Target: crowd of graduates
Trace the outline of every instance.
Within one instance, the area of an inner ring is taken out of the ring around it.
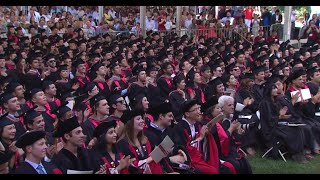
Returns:
[[[267,156],[276,159],[282,158],[278,150],[287,152],[286,156],[300,163],[313,160],[315,155],[319,154],[320,132],[319,110],[320,96],[320,73],[318,69],[320,53],[318,41],[306,44],[297,50],[287,41],[281,43],[275,33],[266,38],[261,29],[253,44],[245,40],[235,40],[184,35],[180,37],[177,33],[160,34],[155,31],[148,31],[146,38],[133,34],[123,35],[115,37],[107,33],[84,39],[80,29],[62,37],[55,33],[49,36],[44,32],[34,34],[32,38],[13,34],[20,29],[8,25],[8,30],[12,35],[0,40],[2,50],[0,54],[0,142],[0,172],[14,174],[66,174],[73,170],[79,173],[87,171],[97,174],[248,174],[253,172],[246,156],[256,155],[257,150],[264,152],[273,147]],[[150,154],[168,136],[174,143],[173,148],[157,163]],[[312,98],[304,98],[303,89],[309,90]]]

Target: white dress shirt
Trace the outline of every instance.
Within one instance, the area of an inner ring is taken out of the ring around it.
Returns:
[[[35,163],[29,160],[25,159],[25,162],[29,163],[39,174],[37,167],[40,165],[42,166],[42,169],[45,173],[46,175],[47,173],[44,167],[40,161],[40,164]]]

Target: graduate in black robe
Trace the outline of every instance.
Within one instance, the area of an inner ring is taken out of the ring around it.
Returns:
[[[164,99],[168,99],[169,93],[175,89],[172,77],[170,76],[173,74],[173,70],[172,65],[168,62],[161,64],[161,69],[163,74],[158,78],[157,83],[157,87],[159,87],[161,93],[161,97]]]
[[[92,107],[93,111],[93,115],[88,118],[82,125],[83,131],[86,136],[87,136],[86,140],[86,144],[88,144],[93,137],[94,137],[93,134],[95,128],[104,121],[106,121],[107,117],[109,114],[109,106],[107,101],[105,97],[99,94],[95,96],[90,100],[90,106]],[[102,107],[102,111],[101,109]]]
[[[35,143],[38,142],[36,146],[43,148],[47,147],[45,143],[45,137],[46,133],[43,131],[31,131],[22,135],[17,141],[15,145],[19,148],[22,148],[25,152],[25,159],[18,168],[15,169],[14,174],[63,174],[60,170],[56,168],[54,164],[50,162],[50,163],[43,160],[46,154],[45,152],[40,153],[42,154],[37,154],[37,156],[34,156],[33,152],[27,152],[26,149],[29,146],[34,146]],[[33,148],[30,150],[35,151]]]
[[[124,157],[123,153],[121,152],[117,146],[117,135],[115,131],[115,127],[117,126],[116,121],[111,120],[113,121],[103,122],[94,130],[94,135],[97,139],[97,144],[95,145],[90,153],[92,157],[93,161],[94,171],[95,172],[99,171],[101,168],[101,166],[105,165],[106,167],[106,174],[128,174],[128,166],[130,165],[129,160],[130,162],[130,157]],[[120,159],[124,158],[124,160]]]
[[[186,93],[184,92],[186,84],[184,75],[182,73],[177,75],[173,78],[173,81],[177,89],[173,91],[169,94],[169,101],[171,105],[173,114],[174,114],[176,120],[179,121],[180,121],[183,115],[182,111],[181,113],[181,108],[183,104],[186,100]]]
[[[82,148],[85,142],[85,136],[83,133],[81,126],[80,126],[76,117],[72,118],[64,121],[65,122],[60,121],[58,122],[57,129],[54,134],[54,137],[61,137],[64,142],[64,147],[52,158],[52,162],[65,174],[67,173],[67,170],[88,171],[93,170],[92,161],[86,148]]]
[[[105,78],[107,74],[107,68],[102,64],[98,62],[99,63],[93,64],[89,71],[90,77],[90,79],[93,79],[93,81],[99,89],[99,92],[107,98],[110,96],[110,89]]]
[[[143,122],[143,117],[144,111],[126,111],[121,119],[125,125],[125,132],[130,131],[139,131],[138,135],[134,138],[134,132],[130,134],[126,133],[124,138],[119,141],[119,146],[124,155],[129,155],[136,159],[133,163],[135,167],[139,169],[139,173],[145,173],[158,174],[171,173],[166,171],[166,169],[162,169],[161,164],[154,162],[150,156],[151,150],[152,152],[151,144],[147,137],[143,135],[143,129],[145,124],[141,122]],[[135,125],[138,123],[135,121],[140,121],[139,126]],[[138,145],[136,142],[136,140],[140,143]],[[134,145],[135,142],[137,145]]]
[[[152,149],[159,145],[167,136],[172,140],[174,140],[174,132],[172,127],[171,129],[171,124],[173,123],[174,117],[172,112],[170,103],[163,103],[157,107],[155,107],[149,111],[155,118],[153,122],[151,122],[148,128],[144,132],[146,136],[150,141]],[[191,163],[190,157],[185,147],[177,145],[175,145],[174,148],[170,154],[160,162],[163,168],[166,168],[166,171],[173,172],[172,169],[180,173],[186,173],[190,174],[195,173],[194,168]],[[177,162],[169,158],[176,155],[183,161],[181,162]],[[178,165],[182,163],[184,165]],[[182,151],[183,152],[179,152],[179,150]]]
[[[18,111],[22,110],[21,109],[21,105],[17,106],[18,101],[17,98],[10,93],[4,93],[0,95],[0,101],[1,107],[3,107],[5,111],[5,112],[9,112],[6,118],[12,121],[15,125],[16,130],[16,134],[15,139],[16,139],[26,132],[26,130],[23,124],[20,120],[18,116]]]
[[[260,114],[261,131],[263,136],[264,142],[268,147],[274,147],[271,153],[273,158],[279,158],[278,151],[279,146],[277,145],[277,141],[280,141],[281,145],[284,145],[290,154],[293,155],[294,160],[301,162],[305,160],[303,160],[304,140],[305,139],[304,134],[303,128],[297,127],[291,127],[278,124],[281,122],[299,123],[294,117],[294,116],[289,109],[292,107],[288,106],[291,102],[285,104],[279,101],[279,92],[275,83],[270,80],[266,86],[265,90],[265,98],[260,104],[259,108]]]

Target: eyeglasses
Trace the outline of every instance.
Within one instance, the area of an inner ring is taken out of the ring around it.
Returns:
[[[189,112],[193,112],[196,111],[200,112],[201,108],[200,106],[192,110],[187,111]]]
[[[240,69],[233,69],[233,71],[240,71]]]
[[[116,103],[120,103],[124,104],[126,102],[123,100],[119,100],[117,101],[116,102]]]

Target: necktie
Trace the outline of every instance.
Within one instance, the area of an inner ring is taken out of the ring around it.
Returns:
[[[36,168],[39,174],[46,174],[43,169],[43,166],[42,165],[38,165],[38,167]]]

